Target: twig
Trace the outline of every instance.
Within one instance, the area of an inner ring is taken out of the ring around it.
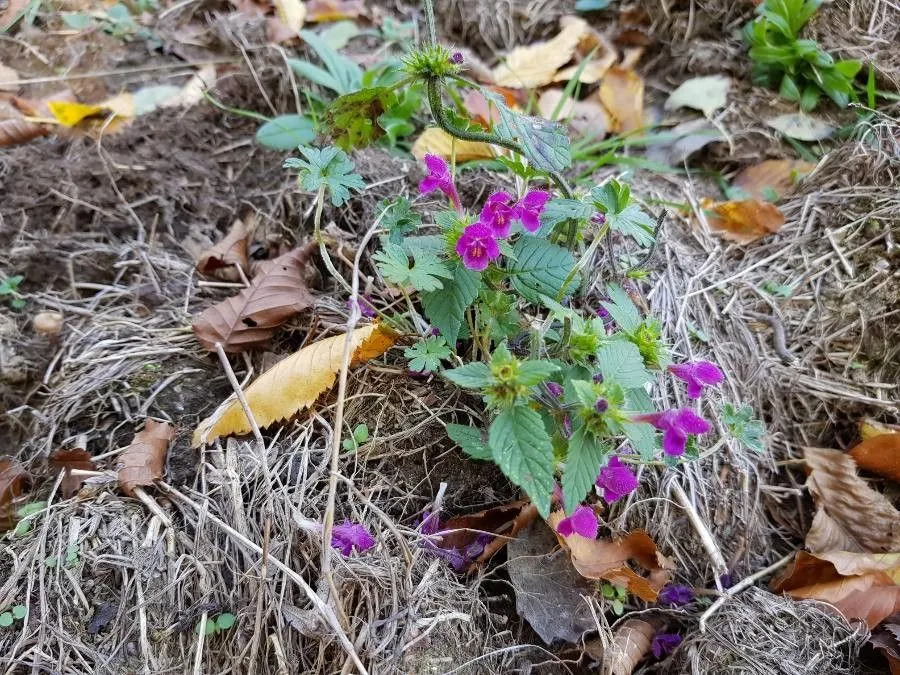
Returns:
[[[706,631],[706,625],[710,617],[729,599],[740,592],[753,585],[757,580],[770,574],[787,564],[793,557],[795,553],[792,552],[771,565],[745,578],[722,593],[718,599],[704,612],[699,621],[699,629],[702,634]]]
[[[216,342],[215,347],[221,363],[235,394],[238,399],[249,422],[260,453],[264,452],[265,446],[261,432],[239,383],[221,344],[222,343]]]
[[[703,545],[710,557],[713,565],[716,577],[715,581],[718,589],[722,590],[720,577],[727,572],[727,564],[720,550],[707,526],[702,520],[681,486],[676,480],[672,482],[671,489],[677,502],[686,512]]]

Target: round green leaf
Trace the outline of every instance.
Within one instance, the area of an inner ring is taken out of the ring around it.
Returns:
[[[17,605],[12,608],[11,612],[14,618],[19,620],[24,619],[27,613],[27,608],[23,605]]]
[[[13,624],[13,615],[9,612],[5,612],[0,615],[0,627],[7,627]]]
[[[256,133],[256,141],[265,147],[276,150],[293,150],[302,145],[307,145],[315,139],[316,134],[314,125],[312,120],[303,116],[294,114],[276,117],[262,125]]]
[[[221,613],[216,620],[216,624],[220,630],[226,630],[232,627],[236,623],[236,618],[233,614],[229,613]]]
[[[211,619],[207,619],[205,623],[198,622],[195,628],[195,632],[199,635],[202,629],[206,635],[211,635],[218,631],[219,629],[215,621]]]

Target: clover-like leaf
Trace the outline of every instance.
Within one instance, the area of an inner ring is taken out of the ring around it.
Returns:
[[[400,286],[411,286],[417,290],[425,292],[440,290],[443,286],[441,278],[447,279],[452,277],[451,273],[432,251],[421,250],[414,258],[414,262],[410,265],[410,257],[402,246],[386,241],[382,250],[372,257],[377,261],[379,269],[387,280]]]
[[[323,186],[330,191],[332,204],[339,207],[350,198],[350,189],[361,190],[366,186],[363,179],[353,171],[354,165],[345,152],[337,147],[316,148],[301,145],[298,149],[304,158],[290,158],[285,161],[283,167],[298,170],[298,181],[303,188],[311,192],[316,192]]]
[[[408,366],[411,371],[418,372],[433,372],[439,370],[441,366],[441,360],[451,358],[451,351],[444,337],[436,337],[432,336],[418,342],[411,347],[405,349],[404,355],[409,361]]]

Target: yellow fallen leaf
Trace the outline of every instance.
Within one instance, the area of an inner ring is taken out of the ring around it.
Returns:
[[[513,49],[504,61],[494,69],[494,78],[497,85],[517,88],[533,88],[551,83],[558,70],[571,60],[583,36],[589,29],[585,20],[577,19],[568,23],[557,36],[551,40]]]
[[[765,201],[749,199],[710,204],[704,200],[700,205],[705,209],[710,209],[706,215],[710,228],[719,233],[726,239],[740,243],[751,243],[769,234],[779,232],[785,221],[784,215],[775,205]]]
[[[599,92],[600,99],[604,106],[613,118],[613,131],[620,133],[627,133],[635,131],[644,126],[643,116],[644,82],[633,70],[612,66],[603,78]]]
[[[309,345],[279,362],[256,379],[243,393],[257,423],[264,428],[275,422],[286,420],[315,403],[319,396],[332,387],[342,364],[346,336],[342,334]],[[193,434],[192,445],[197,447],[223,436],[248,434],[251,430],[251,426],[238,400],[233,395],[223,403],[215,413],[201,422]],[[392,330],[380,324],[372,324],[353,331],[351,349],[351,366],[361,364],[379,356],[394,344],[397,336]]]
[[[280,21],[291,31],[296,33],[303,27],[307,12],[306,5],[300,0],[275,0],[276,13]]]
[[[615,61],[615,55],[611,53],[604,59],[600,60],[594,59],[587,63],[582,70],[578,78],[580,83],[589,84],[594,84],[600,81]],[[582,64],[577,64],[560,69],[553,78],[552,82],[566,82],[574,78]]]
[[[102,105],[84,104],[71,101],[49,101],[47,106],[54,118],[62,125],[70,128],[75,126],[80,122],[89,117],[99,116],[111,113],[111,111]]]
[[[456,162],[460,163],[478,159],[491,159],[496,156],[490,144],[455,139],[438,127],[432,127],[424,130],[414,143],[411,152],[417,159],[421,160],[425,154],[433,154],[448,160],[455,154]]]

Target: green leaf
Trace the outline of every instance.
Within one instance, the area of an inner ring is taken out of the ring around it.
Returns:
[[[412,265],[410,265],[410,258],[402,246],[385,241],[383,249],[372,256],[377,261],[378,267],[385,279],[400,286],[411,286],[420,291],[434,291],[444,288],[440,278],[451,278],[452,274],[443,264],[434,253],[422,251],[415,257]]]
[[[500,119],[494,124],[494,131],[500,138],[521,145],[524,155],[535,168],[550,172],[562,171],[571,164],[571,150],[569,140],[564,127],[560,124],[539,118],[519,114],[507,107],[503,98],[493,92],[485,91],[482,93],[497,107]]]
[[[450,423],[446,426],[448,437],[452,440],[468,455],[474,459],[489,461],[493,459],[492,451],[484,441],[480,430],[473,427]]]
[[[299,59],[288,59],[287,62],[292,71],[299,76],[331,90],[339,94],[348,93],[343,90],[343,86],[337,78],[326,70],[307,61]]]
[[[377,212],[384,212],[381,222],[382,227],[388,230],[388,238],[392,243],[400,244],[405,235],[415,231],[422,224],[422,216],[412,210],[409,200],[404,197],[399,197],[392,201],[383,200],[378,204]]]
[[[578,0],[575,5],[575,10],[579,12],[585,12],[601,10],[609,6],[611,0]]]
[[[787,74],[785,74],[782,80],[779,91],[780,96],[790,101],[799,101],[801,97],[800,91],[794,79]]]
[[[597,359],[605,381],[617,384],[625,389],[638,388],[654,380],[653,375],[646,369],[643,358],[637,346],[630,342],[623,340],[613,340],[598,351]]]
[[[508,478],[524,489],[544,518],[549,515],[552,491],[554,487],[554,457],[551,441],[539,413],[526,406],[517,406],[503,411],[491,424],[488,443],[492,451],[494,460]]]
[[[731,436],[745,445],[752,450],[760,454],[765,452],[765,426],[763,422],[753,417],[754,413],[752,407],[748,405],[744,405],[737,409],[730,404],[724,404],[722,412],[722,420]]]
[[[378,123],[378,119],[383,113],[396,105],[397,101],[396,93],[386,87],[376,87],[342,95],[332,102],[326,113],[326,123],[336,146],[347,150],[364,148],[384,135],[384,130]]]
[[[637,331],[642,322],[642,317],[637,307],[625,291],[619,286],[615,284],[610,284],[607,288],[607,293],[610,299],[609,303],[605,301],[600,304],[608,311],[621,329],[628,333],[633,333]]]
[[[540,216],[541,227],[536,236],[546,236],[551,233],[556,226],[568,220],[574,219],[583,221],[590,218],[594,210],[592,205],[578,200],[561,198],[549,200]]]
[[[658,448],[656,430],[652,425],[640,422],[621,422],[622,429],[629,440],[634,450],[638,452],[642,460],[649,461],[656,455]]]
[[[94,20],[90,15],[82,12],[61,12],[59,15],[62,19],[64,23],[68,28],[79,31],[85,30],[94,25]]]
[[[439,330],[449,345],[455,345],[465,318],[465,312],[478,295],[481,284],[480,275],[460,265],[453,270],[451,278],[442,282],[443,286],[441,291],[430,293],[422,293],[421,300],[425,314],[431,324]]]
[[[345,47],[349,40],[359,35],[361,31],[354,21],[344,20],[332,24],[322,31],[318,36],[332,49],[337,51]]]
[[[513,285],[529,302],[540,304],[542,294],[556,298],[561,294],[567,295],[574,291],[578,283],[577,276],[564,290],[562,286],[575,265],[572,255],[567,249],[540,238],[523,235],[515,244],[514,249],[516,259],[511,261],[507,270]]]
[[[400,243],[409,256],[417,257],[421,255],[430,255],[439,256],[446,250],[446,240],[441,235],[422,235],[418,236],[406,236]]]
[[[817,86],[813,85],[809,85],[804,90],[799,101],[801,109],[805,112],[813,111],[818,104],[820,98],[821,92]]]
[[[12,607],[11,612],[14,618],[18,620],[24,619],[27,613],[27,608],[23,605],[16,605]]]
[[[610,450],[608,446],[601,444],[592,433],[588,430],[586,425],[581,425],[573,434],[569,441],[564,472],[562,478],[562,488],[565,500],[565,509],[567,513],[572,513],[588,493],[597,478],[601,466]]]
[[[370,435],[368,427],[366,423],[361,423],[356,426],[353,431],[353,439],[358,443],[364,443],[368,440]]]
[[[613,611],[617,616],[621,616],[624,612],[624,605],[622,601],[618,599],[612,601],[611,606]]]
[[[354,166],[345,152],[335,147],[318,148],[301,146],[297,150],[306,158],[289,158],[283,163],[284,168],[298,169],[298,181],[303,188],[311,192],[317,192],[323,185],[330,191],[332,204],[339,207],[350,198],[350,189],[361,190],[366,186],[360,175],[353,172]]]
[[[607,220],[611,229],[632,237],[640,246],[650,246],[655,240],[654,232],[655,226],[655,221],[636,204],[629,204],[620,212],[607,214]]]
[[[283,115],[270,120],[262,125],[256,132],[256,139],[259,144],[274,150],[294,150],[301,146],[309,144],[315,139],[316,133],[313,121],[305,116],[297,115]]]
[[[519,383],[525,386],[534,386],[548,379],[550,376],[559,371],[559,366],[548,361],[530,360],[522,362],[519,366],[518,379]]]
[[[199,635],[202,631],[208,636],[216,633],[219,629],[214,619],[208,619],[204,622],[199,622],[195,627],[195,632]]]
[[[441,369],[441,360],[451,358],[451,351],[444,338],[432,336],[418,342],[411,347],[404,349],[404,355],[409,361],[408,368],[415,372],[435,372]]]
[[[232,627],[236,623],[236,618],[233,614],[229,613],[221,613],[216,619],[216,624],[219,630],[226,630]]]
[[[318,83],[331,89],[341,95],[360,89],[362,81],[363,71],[357,64],[331,47],[328,42],[314,32],[306,30],[300,30],[300,37],[314,50],[326,68],[326,74],[330,76],[331,82],[327,85],[325,81],[318,81]],[[304,73],[314,72],[302,66],[298,71],[297,64],[304,63],[308,66],[313,65],[290,58],[287,63],[297,73],[310,79],[317,80]]]
[[[489,366],[482,362],[473,362],[454,369],[445,370],[442,375],[458,386],[471,389],[481,389],[487,386],[491,381],[491,372]]]
[[[13,617],[11,612],[3,612],[0,616],[0,627],[8,627],[12,625],[13,621]]]

